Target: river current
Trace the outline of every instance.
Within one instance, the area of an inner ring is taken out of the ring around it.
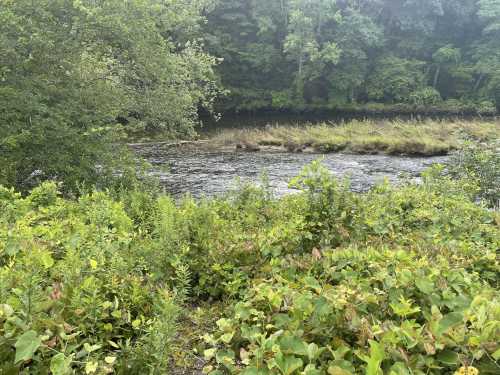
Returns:
[[[418,179],[421,172],[436,163],[445,163],[448,157],[407,157],[380,155],[320,154],[273,152],[249,152],[234,150],[212,150],[189,146],[177,148],[168,148],[153,144],[149,144],[136,148],[136,151],[147,159],[153,167],[152,173],[159,178],[166,191],[177,197],[188,193],[196,197],[221,195],[237,187],[239,183],[260,183],[262,175],[266,174],[269,185],[277,196],[293,192],[288,185],[290,180],[299,174],[303,167],[318,159],[338,178],[349,177],[353,191],[365,191],[386,178],[395,184],[404,179]]]

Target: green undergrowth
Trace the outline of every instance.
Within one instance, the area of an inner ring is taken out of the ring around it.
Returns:
[[[499,369],[500,307],[499,279],[500,215],[488,207],[476,178],[469,177],[457,181],[445,176],[441,166],[428,171],[420,184],[409,183],[396,187],[384,182],[364,195],[350,192],[347,182],[338,182],[317,162],[305,169],[291,184],[303,192],[277,199],[266,189],[246,185],[224,197],[197,201],[188,197],[176,202],[166,196],[157,197],[138,191],[124,194],[93,192],[74,200],[62,199],[54,183],[45,183],[25,197],[0,187],[0,374],[162,374],[166,373],[257,374],[451,374],[463,367],[479,369],[481,374],[497,374]]]
[[[422,155],[427,156],[447,154],[458,149],[468,140],[483,142],[498,140],[500,132],[500,126],[497,122],[475,121],[439,121],[427,120],[422,122],[388,121],[359,121],[355,120],[341,125],[327,124],[300,126],[269,126],[264,129],[247,129],[223,131],[213,138],[214,142],[227,145],[237,144],[244,145],[275,146],[297,151],[309,149],[314,151],[327,153],[344,151],[354,153],[379,153],[395,155]]]

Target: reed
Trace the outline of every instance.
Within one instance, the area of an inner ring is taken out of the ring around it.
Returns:
[[[224,130],[213,137],[212,141],[216,144],[228,146],[235,145],[252,145],[262,147],[281,148],[285,150],[298,152],[303,151],[328,153],[335,152],[368,153],[378,153],[394,155],[444,155],[462,147],[467,141],[480,142],[489,142],[499,138],[500,130],[500,121],[428,120],[422,122],[397,120],[389,121],[361,121],[355,120],[346,123],[336,124],[329,123],[287,126],[279,125],[256,129],[242,129]]]

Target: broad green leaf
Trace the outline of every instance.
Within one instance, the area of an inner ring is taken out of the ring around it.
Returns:
[[[306,367],[302,373],[304,375],[322,375],[322,371],[318,370],[314,365],[310,364],[306,366]]]
[[[217,351],[217,349],[216,348],[212,348],[204,351],[204,356],[205,360],[209,361],[210,359],[214,358]]]
[[[16,347],[15,363],[17,363],[29,360],[33,358],[33,356],[41,344],[42,343],[36,332],[31,330],[26,332],[19,337],[14,346]]]
[[[257,368],[254,366],[250,366],[252,367],[247,367],[246,369],[242,371],[241,375],[268,375],[269,373],[269,372],[267,368]],[[212,373],[209,375],[213,375],[213,373]]]
[[[354,374],[350,371],[342,368],[338,366],[333,365],[328,368],[328,374],[331,375],[351,375]]]
[[[450,350],[445,350],[437,355],[437,359],[442,363],[450,366],[457,365],[460,363],[458,354]]]
[[[276,356],[275,361],[276,365],[280,371],[284,375],[291,375],[295,371],[299,369],[303,366],[303,361],[299,358],[289,355],[284,355],[280,353],[280,354]]]
[[[88,374],[92,374],[96,372],[98,368],[98,362],[92,361],[88,362],[87,361],[85,368],[85,373],[88,375]]]
[[[104,359],[106,363],[111,365],[112,364],[116,361],[117,358],[114,356],[106,356],[108,357],[104,357],[106,358]]]
[[[65,375],[70,373],[71,368],[70,368],[72,360],[71,358],[67,358],[63,353],[60,353],[52,357],[50,364],[50,369],[53,375]]]
[[[415,284],[420,291],[425,294],[431,294],[434,290],[434,284],[431,280],[424,278],[419,278],[415,280]]]
[[[454,312],[446,315],[439,321],[437,331],[437,335],[441,335],[449,329],[459,324],[463,323],[464,318],[463,314]]]
[[[286,334],[280,338],[279,342],[281,351],[286,354],[293,354],[301,356],[307,356],[308,354],[307,347],[306,343],[299,338],[290,334]]]
[[[366,375],[378,375],[382,374],[382,370],[381,370],[380,366],[385,357],[385,353],[382,345],[376,341],[370,340],[370,356],[367,362]]]
[[[317,344],[313,343],[310,343],[307,347],[307,356],[310,362],[312,362],[318,358],[325,349],[326,348],[319,348]]]
[[[331,369],[336,371],[343,370],[348,374],[355,373],[355,369],[352,364],[351,362],[341,359],[343,360],[335,360],[329,363],[329,370],[331,367]]]
[[[500,349],[499,349],[493,353],[492,356],[495,360],[496,361],[498,361],[500,358]]]
[[[54,261],[52,257],[50,252],[46,251],[45,251],[41,253],[40,258],[41,261],[43,266],[47,269],[51,268],[54,264]]]
[[[405,364],[401,362],[397,362],[392,366],[390,370],[389,375],[411,375],[412,373]]]

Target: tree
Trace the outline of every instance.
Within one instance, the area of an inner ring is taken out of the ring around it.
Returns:
[[[199,105],[210,105],[215,93],[212,68],[216,60],[203,52],[193,35],[204,6],[201,2],[192,3],[186,0],[159,1],[155,0],[108,1],[74,0],[9,1],[3,0],[0,9],[0,47],[3,52],[0,58],[0,158],[1,165],[0,182],[24,191],[41,180],[54,179],[64,181],[66,191],[74,191],[82,181],[91,184],[106,180],[133,164],[125,151],[117,143],[123,125],[148,128],[163,128],[175,136],[186,136],[192,133],[197,120],[196,116]]]
[[[484,27],[482,39],[477,44],[475,55],[476,62],[475,67],[478,77],[475,86],[476,91],[483,84],[483,94],[494,99],[498,108],[500,109],[500,0],[480,0],[478,15]]]
[[[327,76],[330,87],[330,95],[331,101],[339,103],[350,102],[356,102],[360,93],[364,91],[362,87],[365,82],[370,66],[369,59],[375,55],[375,50],[384,44],[383,29],[377,25],[371,18],[361,13],[361,9],[348,7],[342,10],[343,17],[335,33],[334,38],[342,52],[339,61]]]
[[[370,98],[376,100],[382,100],[385,102],[407,102],[410,100],[412,93],[416,92],[424,87],[425,76],[422,69],[424,65],[423,61],[405,59],[394,56],[386,56],[377,61],[375,70],[370,77],[367,88],[367,91]]]
[[[218,70],[222,82],[231,90],[222,108],[237,110],[271,108],[298,110],[324,108],[354,103],[361,105],[374,100],[389,104],[399,102],[396,87],[412,87],[401,97],[404,103],[439,103],[441,98],[458,100],[466,105],[494,100],[498,68],[498,0],[273,0],[218,0],[205,28],[210,35],[210,52],[224,59]],[[388,75],[387,85],[375,81],[385,76],[384,69]],[[399,70],[403,75],[399,84],[394,80]]]
[[[433,82],[433,88],[437,87],[438,82],[442,67],[443,68],[452,65],[458,65],[460,61],[461,57],[461,53],[459,49],[452,47],[454,46],[449,44],[442,47],[437,50],[432,56],[432,58],[436,66],[435,71]]]

